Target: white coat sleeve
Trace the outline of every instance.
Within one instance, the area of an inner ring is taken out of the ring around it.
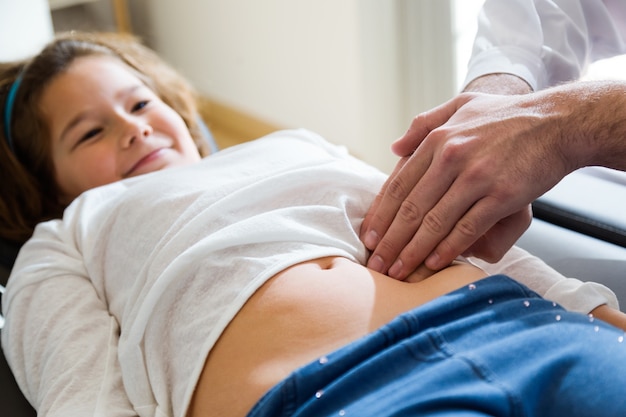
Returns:
[[[479,14],[477,32],[464,86],[477,77],[492,73],[507,73],[516,75],[527,81],[533,89],[537,90],[580,78],[590,62],[626,53],[626,1],[616,0],[486,0]]]
[[[94,416],[121,417],[135,416],[123,386],[117,351],[119,328],[117,321],[108,313],[106,303],[86,275],[80,253],[60,231],[60,222],[50,222],[39,226],[34,236],[21,250],[9,280],[3,300],[3,310],[6,320],[2,333],[2,345],[9,364],[21,389],[41,417],[90,417]]]

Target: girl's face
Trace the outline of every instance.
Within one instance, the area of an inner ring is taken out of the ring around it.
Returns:
[[[76,59],[65,72],[58,75],[43,90],[39,105],[51,137],[52,157],[56,181],[61,191],[61,202],[68,203],[84,191],[105,184],[166,168],[191,164],[200,161],[199,152],[182,118],[137,77],[131,69],[113,57],[101,56],[90,56]]]

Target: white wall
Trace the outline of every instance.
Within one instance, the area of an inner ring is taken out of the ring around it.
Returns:
[[[346,144],[353,153],[388,172],[397,160],[389,151],[389,144],[407,128],[413,114],[426,107],[437,104],[450,96],[454,86],[452,64],[448,53],[440,52],[452,46],[433,46],[438,30],[449,33],[449,17],[443,0],[262,0],[146,0],[133,5],[135,27],[161,55],[187,75],[202,93],[253,114],[278,125],[288,127],[305,127],[320,133],[333,142]],[[415,73],[415,65],[407,65],[407,47],[413,60],[431,71]],[[448,21],[443,29],[435,24],[443,19]],[[425,53],[419,47],[424,44],[431,45]],[[408,22],[417,12],[420,20]],[[415,31],[417,27],[430,29]]]
[[[24,59],[39,52],[53,37],[53,29],[49,6],[46,0],[0,0],[0,62],[5,62]]]

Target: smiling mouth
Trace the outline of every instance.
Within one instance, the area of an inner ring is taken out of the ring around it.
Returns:
[[[167,148],[160,148],[151,152],[139,160],[131,169],[126,172],[124,176],[127,177],[138,175],[154,171],[159,169],[162,167],[152,167],[153,163],[159,160]]]

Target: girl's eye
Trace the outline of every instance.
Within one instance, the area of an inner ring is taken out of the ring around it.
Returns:
[[[94,137],[99,134],[102,130],[102,128],[95,128],[90,130],[81,137],[78,143],[81,143],[86,141]]]
[[[133,112],[138,111],[144,108],[148,105],[149,101],[148,100],[144,100],[136,103],[132,108],[132,110]]]

